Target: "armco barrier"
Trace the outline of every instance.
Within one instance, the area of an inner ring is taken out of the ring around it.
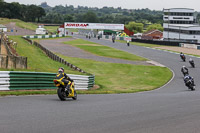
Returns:
[[[28,72],[10,71],[0,71],[0,90],[22,90],[39,89],[37,90],[44,89],[56,89],[55,84],[54,86],[53,82],[54,77],[55,79],[56,73],[52,73],[36,72]],[[82,75],[78,75],[68,74],[69,77],[74,80],[75,84],[75,89],[78,90],[84,90],[89,89],[93,87],[95,82],[95,79],[93,75],[89,76]]]

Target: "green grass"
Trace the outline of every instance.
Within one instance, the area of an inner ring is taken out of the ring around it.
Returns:
[[[127,60],[138,61],[144,61],[148,59],[146,59],[141,57],[125,52],[109,47],[105,46],[99,44],[84,40],[80,39],[77,39],[75,40],[68,41],[63,43],[67,44],[72,45],[82,49],[93,54],[100,56],[108,57],[113,58],[123,59]]]
[[[86,71],[95,75],[95,84],[101,87],[97,89],[85,90],[78,90],[78,94],[94,94],[117,93],[131,93],[143,91],[147,91],[155,89],[160,87],[166,83],[170,80],[172,76],[172,72],[168,68],[155,66],[132,65],[130,64],[108,63],[85,59],[76,58],[68,57],[62,55],[58,55],[62,58]],[[57,72],[58,67],[63,66],[63,65],[48,58],[40,49],[33,45],[29,44],[19,36],[10,36],[14,41],[18,42],[17,51],[20,55],[28,57],[28,71],[49,72]],[[37,94],[56,94],[56,90],[48,90],[42,91],[41,89],[36,91],[6,91],[0,92],[0,95],[25,95],[30,94],[28,95]],[[74,71],[69,68],[64,66],[67,73],[77,74],[81,74],[81,73]],[[102,47],[101,45],[99,46],[95,46],[97,48]],[[91,45],[100,45],[92,43]],[[85,42],[88,44],[91,42]],[[122,53],[125,54],[125,52]],[[14,70],[16,69],[11,69]]]
[[[28,71],[45,72],[57,72],[58,68],[62,66],[63,67],[65,68],[66,73],[78,74],[82,74],[81,72],[75,71],[68,67],[47,57],[41,49],[35,46],[30,44],[19,36],[9,36],[10,39],[12,39],[18,43],[17,48],[18,49],[16,49],[19,55],[22,56],[28,57],[28,69],[24,71]],[[13,70],[15,70],[14,68]]]
[[[58,55],[75,65],[79,66],[86,71],[95,75],[95,83],[100,86],[100,88],[96,90],[78,91],[80,93],[130,93],[142,91],[147,91],[155,89],[160,87],[171,79],[172,75],[172,73],[168,68],[155,66],[154,66],[132,65],[128,64],[108,63],[95,61],[91,60],[85,59],[66,57],[62,55]]]
[[[58,26],[44,26],[45,29],[51,32],[56,33],[58,28],[60,27]]]
[[[18,27],[24,28],[28,29],[33,30],[35,31],[37,27],[37,24],[30,23],[26,22],[16,19],[1,18],[0,19],[0,23],[3,24],[7,24],[11,22],[15,22]]]
[[[17,22],[16,25],[17,26],[22,28],[31,30],[35,31],[38,26],[38,25],[31,23],[29,23],[21,21],[19,22]]]
[[[160,47],[164,45],[151,44],[147,43],[134,42],[130,42],[130,44],[140,46],[149,47],[153,48],[154,47]],[[126,41],[122,40],[116,40],[117,42],[126,43]]]
[[[12,19],[4,18],[0,18],[0,24],[7,24],[11,22],[20,22],[20,20],[16,19]]]

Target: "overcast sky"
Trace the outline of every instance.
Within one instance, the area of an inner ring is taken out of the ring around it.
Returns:
[[[66,4],[68,5],[72,5],[76,7],[79,5],[82,6],[94,7],[98,7],[100,8],[105,6],[110,7],[120,7],[128,9],[137,9],[148,8],[152,10],[163,10],[163,8],[191,8],[196,10],[194,11],[200,11],[200,0],[4,0],[4,1],[9,3],[14,2],[18,2],[21,4],[34,4],[39,5],[43,2],[47,2],[48,5],[53,7],[56,5],[61,5],[65,6]]]

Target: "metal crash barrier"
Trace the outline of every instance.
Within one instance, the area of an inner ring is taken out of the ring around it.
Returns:
[[[35,72],[29,72],[11,71],[0,71],[0,90],[31,90],[38,89],[36,90],[49,89],[56,89],[55,85],[54,85],[53,81],[54,77],[55,79],[56,73]],[[67,74],[70,78],[74,80],[75,84],[75,89],[78,90],[85,90],[89,89],[93,87],[95,82],[95,76],[93,75],[87,76],[83,75],[79,75]]]

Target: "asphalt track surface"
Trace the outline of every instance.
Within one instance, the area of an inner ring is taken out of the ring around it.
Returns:
[[[128,47],[124,44],[116,42],[117,43],[111,43],[111,41],[105,40],[98,40],[93,37],[90,41],[98,42],[98,43],[112,47],[145,57],[158,62],[170,68],[174,73],[174,77],[172,81],[163,87],[153,91],[130,94],[116,94],[94,95],[78,95],[78,100],[74,101],[70,99],[63,102],[59,101],[56,95],[34,96],[18,96],[0,97],[0,133],[64,133],[62,132],[71,133],[200,133],[200,93],[199,89],[200,83],[199,84],[200,63],[198,58],[193,58],[196,64],[197,68],[190,68],[189,63],[187,62],[182,62],[178,54],[132,45]],[[189,73],[194,77],[196,86],[197,86],[196,91],[190,91],[184,86],[182,73],[179,71],[183,65],[189,67]],[[187,60],[190,57],[186,56]]]

